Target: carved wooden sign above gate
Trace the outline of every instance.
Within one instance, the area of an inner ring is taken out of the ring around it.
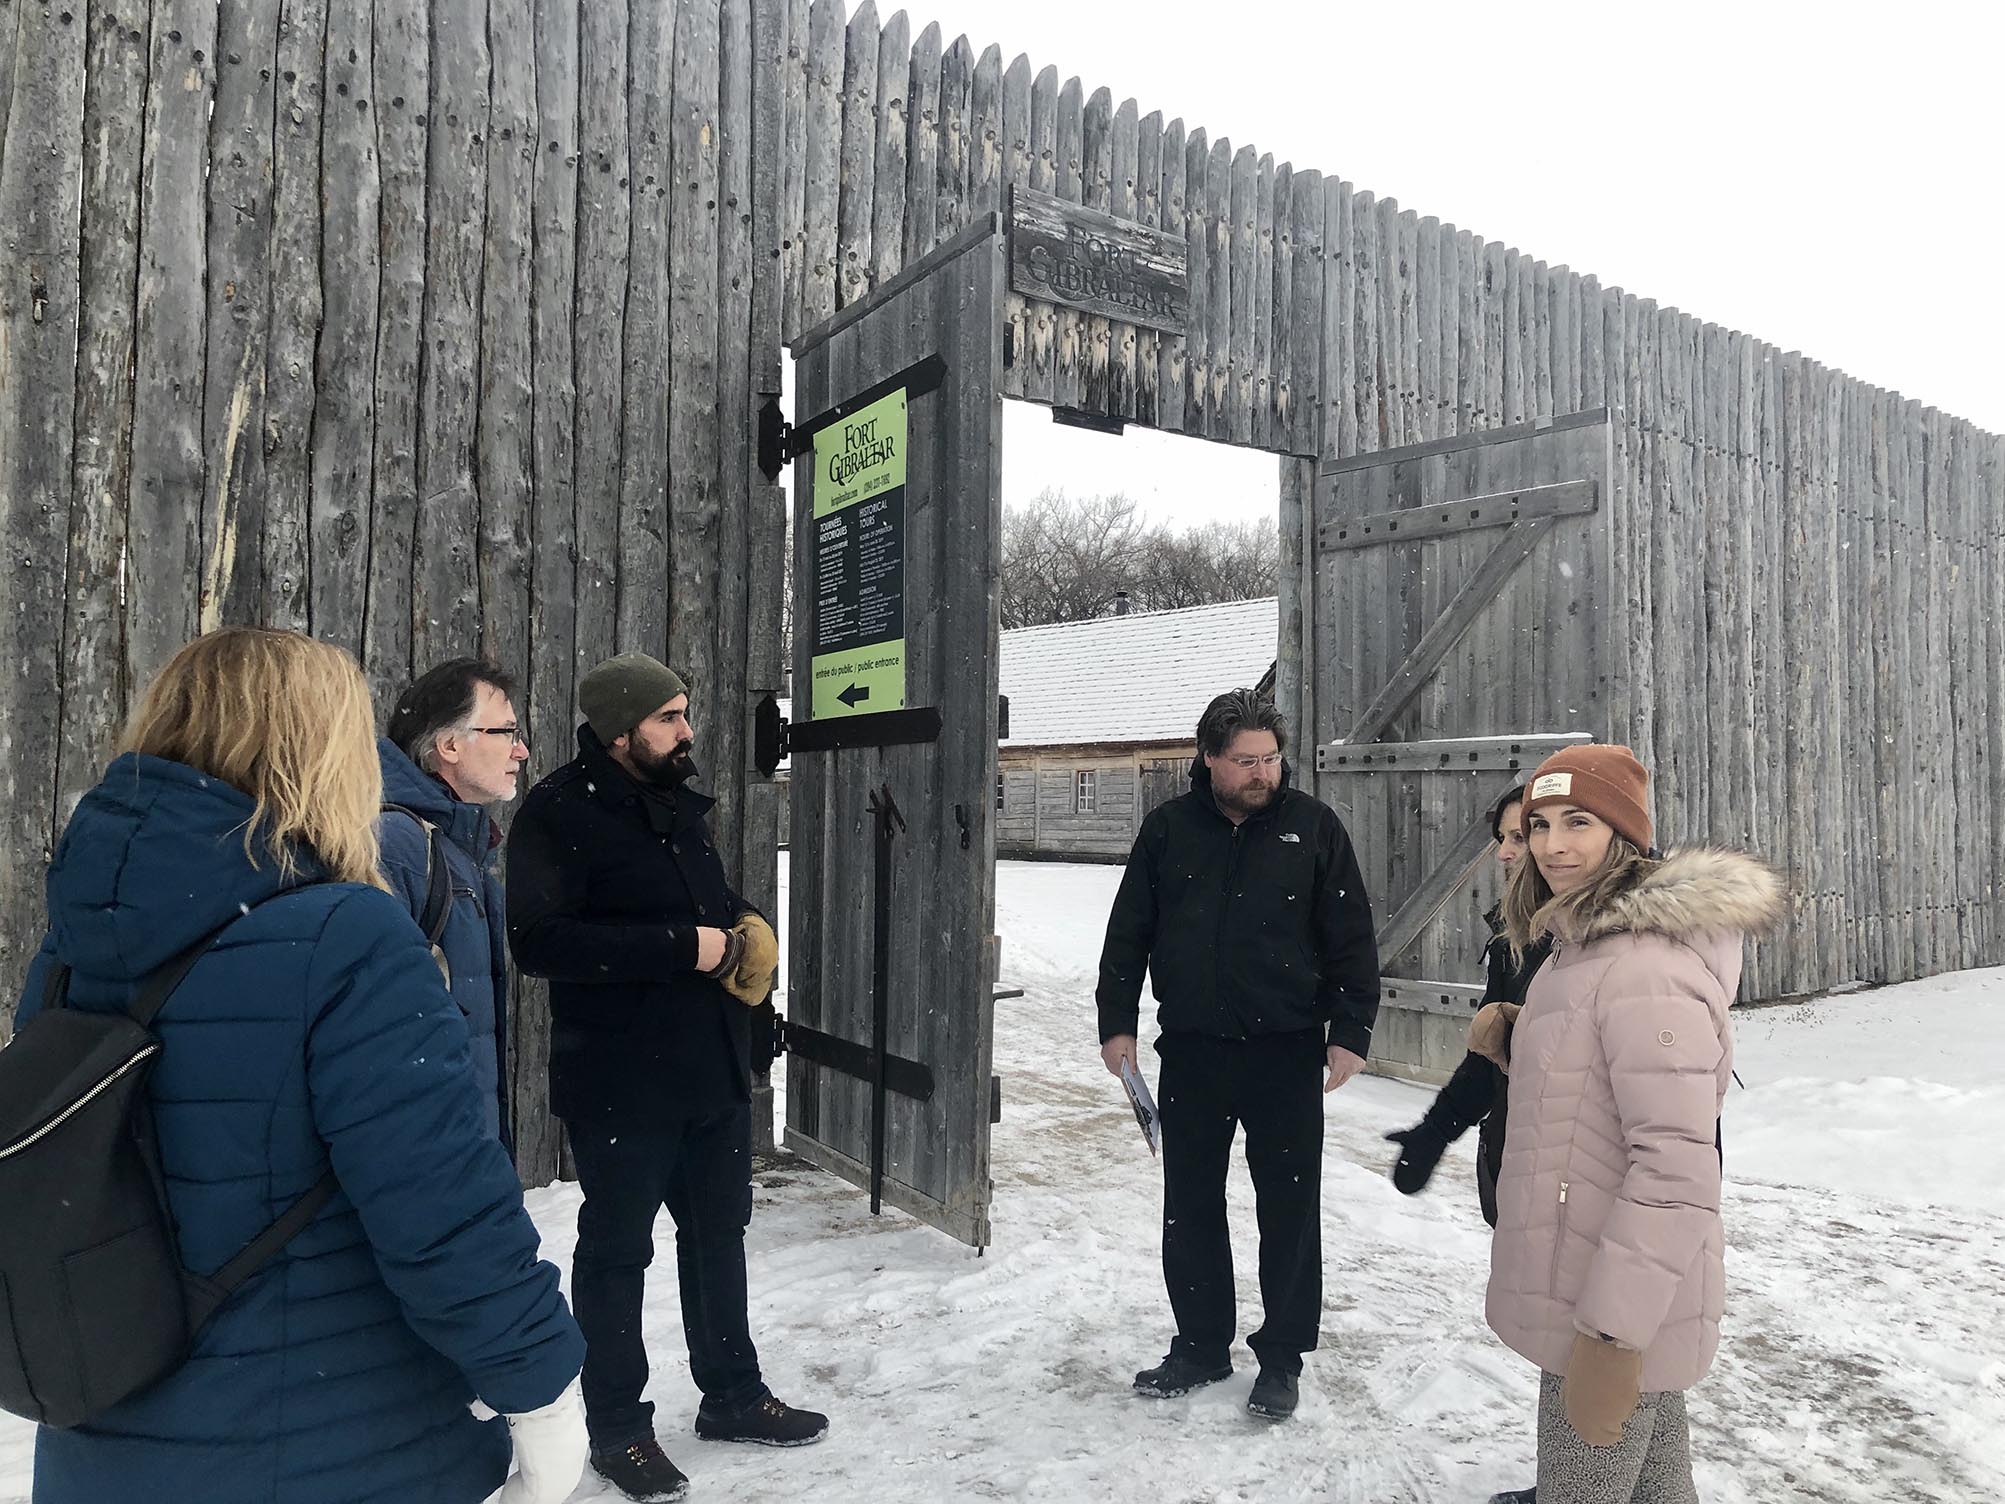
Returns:
[[[1187,248],[1184,238],[1031,190],[1016,189],[1012,192],[1009,255],[1012,291],[1120,321],[1181,335],[1186,332],[1189,286]]]

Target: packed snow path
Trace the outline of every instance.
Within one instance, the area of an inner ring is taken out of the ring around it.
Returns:
[[[1383,1132],[1417,1120],[1428,1093],[1384,1078],[1360,1078],[1329,1098],[1323,1203],[1326,1305],[1322,1348],[1308,1358],[1299,1416],[1280,1427],[1254,1421],[1242,1409],[1253,1366],[1242,1345],[1235,1379],[1177,1402],[1142,1401],[1127,1385],[1165,1349],[1170,1328],[1158,1261],[1159,1178],[1117,1084],[1100,1067],[1090,999],[1102,924],[1119,874],[1115,868],[1002,863],[998,904],[1007,978],[1027,994],[997,1006],[996,1051],[1006,1110],[995,1135],[995,1246],[982,1258],[892,1212],[873,1220],[860,1193],[805,1168],[761,1174],[749,1240],[754,1331],[776,1392],[833,1415],[825,1444],[789,1453],[697,1442],[673,1276],[672,1224],[663,1216],[647,1314],[659,1435],[702,1499],[1170,1501],[1342,1501],[1346,1504],[1452,1504],[1532,1481],[1535,1374],[1487,1333],[1481,1312],[1488,1244],[1472,1186],[1473,1133],[1451,1151],[1426,1194],[1406,1200],[1389,1185]],[[2005,974],[1993,970],[1736,1015],[1741,1077],[1725,1119],[1729,1304],[1721,1363],[1691,1397],[1698,1479],[1707,1503],[1906,1500],[1966,1504],[2005,1493]],[[1251,1190],[1241,1161],[1231,1181],[1243,1331],[1258,1323]],[[529,1196],[550,1257],[569,1268],[577,1189],[560,1185]],[[26,1500],[30,1428],[0,1416],[0,1502]],[[615,1500],[587,1482],[572,1504]]]

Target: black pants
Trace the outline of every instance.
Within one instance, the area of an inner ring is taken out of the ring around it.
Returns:
[[[641,1328],[645,1278],[654,1250],[653,1221],[664,1204],[674,1220],[682,1313],[692,1375],[707,1405],[734,1411],[767,1395],[748,1325],[744,1234],[751,1212],[750,1108],[743,1106],[662,1128],[614,1132],[583,1123],[566,1123],[584,1197],[579,1214],[572,1282],[572,1309],[588,1344],[581,1385],[594,1448],[616,1449],[652,1434],[652,1404],[642,1399],[650,1368]]]
[[[1171,1350],[1205,1365],[1225,1364],[1235,1332],[1235,1291],[1226,1203],[1226,1177],[1236,1127],[1245,1125],[1247,1162],[1256,1193],[1263,1325],[1246,1340],[1262,1366],[1299,1374],[1303,1353],[1316,1348],[1321,1306],[1320,1187],[1323,1135],[1322,1078],[1325,1050],[1318,1031],[1230,1040],[1187,1034],[1165,1034],[1156,1046],[1163,1060],[1159,1089],[1165,1186],[1163,1248],[1165,1278],[1178,1329]]]

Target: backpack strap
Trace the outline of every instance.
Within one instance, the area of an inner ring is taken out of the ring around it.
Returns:
[[[223,1303],[312,1222],[339,1187],[334,1171],[329,1170],[276,1220],[209,1277],[186,1280],[190,1330],[199,1330]]]
[[[440,846],[439,827],[408,807],[392,803],[382,805],[384,811],[402,814],[417,823],[426,836],[426,892],[418,922],[428,944],[437,948],[448,918],[451,905],[451,885],[450,872]]]

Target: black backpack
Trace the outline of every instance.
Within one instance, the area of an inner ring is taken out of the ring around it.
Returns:
[[[75,1427],[168,1376],[186,1362],[198,1333],[224,1302],[310,1222],[338,1187],[331,1171],[212,1276],[196,1275],[181,1265],[146,1086],[162,1044],[149,1025],[190,969],[227,928],[225,924],[142,979],[133,1005],[124,1013],[87,1012],[66,1005],[69,973],[59,962],[51,969],[43,1007],[0,1053],[0,1296],[0,1409],[52,1427]]]
[[[444,978],[448,992],[453,988],[450,968],[440,943],[449,915],[452,897],[450,869],[441,846],[441,835],[437,825],[408,807],[394,803],[384,803],[382,812],[402,814],[417,823],[426,836],[426,892],[421,913],[417,917],[420,929]]]

